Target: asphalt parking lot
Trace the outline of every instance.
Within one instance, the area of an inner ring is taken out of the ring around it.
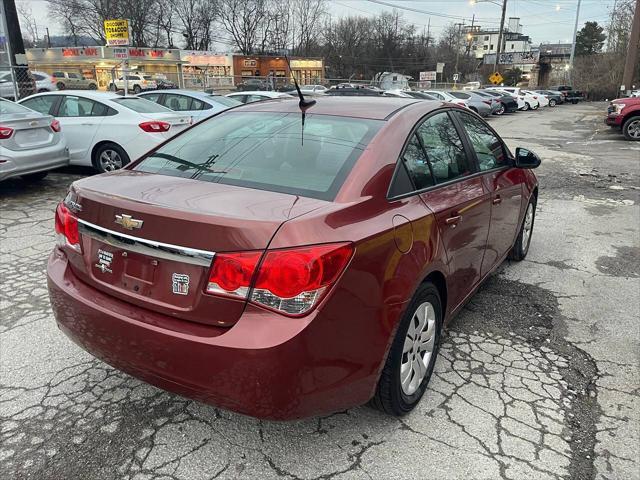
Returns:
[[[429,390],[417,409],[405,418],[389,418],[365,406],[323,417],[285,423],[264,422],[194,402],[153,388],[100,362],[69,341],[55,326],[46,290],[45,263],[54,242],[53,209],[73,180],[81,177],[82,171],[52,173],[41,185],[27,186],[18,180],[0,183],[0,277],[2,281],[0,305],[0,478],[7,479],[265,479],[278,478],[315,479],[640,479],[640,144],[627,141],[602,123],[606,103],[586,103],[492,118],[490,122],[511,147],[525,146],[543,157],[539,171],[540,195],[532,245],[526,262],[502,265],[449,327]]]

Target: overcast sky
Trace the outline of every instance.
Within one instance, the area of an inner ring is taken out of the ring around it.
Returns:
[[[430,26],[431,33],[437,37],[444,27],[452,23],[463,22],[470,25],[475,13],[475,23],[487,28],[492,27],[497,28],[500,20],[500,0],[489,2],[482,0],[472,7],[468,0],[379,0],[383,3],[396,6],[403,14],[405,21],[413,23],[420,28],[426,29]],[[541,42],[571,42],[576,11],[577,0],[507,0],[507,17],[511,16],[520,17],[524,34],[530,35],[535,46]],[[328,0],[330,13],[335,16],[360,15],[372,16],[383,11],[391,11],[394,7],[367,0]],[[605,26],[614,0],[582,0],[579,22],[579,28],[587,21],[596,21]],[[48,25],[52,35],[62,33],[60,26],[55,24],[47,15],[47,2],[43,0],[17,0],[17,3],[26,3],[30,5],[41,29]]]

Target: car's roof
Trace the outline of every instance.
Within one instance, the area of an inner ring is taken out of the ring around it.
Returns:
[[[209,93],[200,91],[183,89],[171,89],[169,90],[154,90],[137,94],[141,97],[144,97],[150,94],[179,94],[187,96],[206,99],[219,94]]]
[[[285,92],[281,92],[267,91],[258,90],[256,91],[246,91],[232,92],[226,96],[247,95],[261,95],[270,97],[275,98],[280,98],[278,97],[287,98],[289,94]]]
[[[434,110],[444,104],[440,101],[434,101],[411,98],[358,96],[325,96],[316,99],[316,104],[306,110],[308,114],[334,115],[338,116],[384,120],[400,110],[418,102],[425,105],[432,105]],[[300,112],[297,99],[285,99],[277,101],[254,102],[234,108],[235,112],[244,111],[293,113]]]
[[[60,90],[49,92],[44,92],[35,94],[39,96],[52,95],[67,95],[80,96],[92,99],[99,100],[110,100],[121,99],[125,97],[114,92],[106,92],[91,90],[64,90],[60,91]],[[135,97],[133,98],[139,98],[131,95],[127,98]]]

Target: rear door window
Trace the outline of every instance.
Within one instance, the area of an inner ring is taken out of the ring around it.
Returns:
[[[86,98],[74,96],[64,96],[62,101],[59,107],[57,116],[62,117],[78,117],[105,116],[108,108],[104,105]]]
[[[21,104],[31,109],[46,115],[52,114],[52,108],[58,100],[59,96],[57,95],[44,95],[42,96],[29,98],[21,102]]]
[[[303,131],[300,113],[256,112],[227,111],[217,116],[215,121],[204,121],[164,145],[137,164],[134,169],[142,171],[299,195],[328,200],[333,199],[356,161],[384,122],[379,120],[307,114]]]
[[[190,106],[191,102],[191,98],[187,96],[183,95],[173,94],[165,94],[162,104],[168,108],[174,111],[187,111],[191,110]]]

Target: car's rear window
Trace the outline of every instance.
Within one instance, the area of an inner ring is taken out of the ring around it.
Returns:
[[[164,145],[137,164],[135,170],[292,194],[327,200],[333,200],[355,162],[384,122],[379,120],[307,114],[303,131],[300,113],[252,112],[230,111],[197,125]]]
[[[460,99],[467,99],[471,98],[471,96],[465,93],[454,91],[449,91],[448,93],[453,96]]]
[[[154,102],[141,98],[115,98],[117,99],[112,99],[112,101],[132,110],[139,113],[154,113],[171,112],[171,110]]]
[[[234,98],[220,95],[209,95],[210,98],[217,103],[218,103],[224,106],[231,107],[240,105],[243,103],[238,100]]]
[[[4,99],[0,99],[0,114],[26,113],[34,113],[34,111],[28,108],[23,106]]]

